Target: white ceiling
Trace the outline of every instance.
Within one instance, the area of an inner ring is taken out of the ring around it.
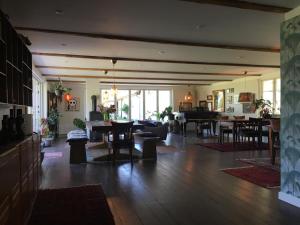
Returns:
[[[283,19],[283,14],[241,9],[212,5],[183,2],[176,0],[163,0],[149,1],[145,0],[117,1],[101,1],[97,0],[83,1],[59,0],[46,1],[32,0],[23,1],[11,0],[2,0],[0,4],[1,8],[9,17],[14,26],[27,27],[89,33],[95,33],[130,36],[145,38],[155,38],[176,41],[185,41],[231,45],[239,45],[255,47],[280,48],[279,34],[280,24]],[[28,31],[19,31],[29,37],[32,43],[31,52],[43,52],[98,56],[140,58],[211,62],[252,64],[265,65],[279,65],[279,53],[211,48],[184,46],[160,44],[131,41],[110,40],[101,38],[93,38],[60,34],[53,34]],[[117,69],[127,69],[177,71],[217,73],[243,73],[246,69],[250,73],[267,73],[279,70],[272,68],[196,65],[119,61],[116,66]],[[101,60],[33,55],[33,60],[36,65],[48,66],[112,68],[110,60]],[[172,83],[167,78],[198,79],[235,79],[231,76],[155,74],[147,73],[132,73],[116,72],[114,76],[155,77],[166,78],[165,83]],[[43,74],[80,75],[103,75],[102,71],[67,70],[49,69],[40,69]],[[250,0],[254,2],[294,8],[300,4],[300,0],[289,1],[283,0]],[[61,15],[56,14],[57,10],[62,11]]]

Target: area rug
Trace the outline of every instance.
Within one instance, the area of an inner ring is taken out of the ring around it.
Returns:
[[[267,158],[240,158],[235,160],[237,160],[243,163],[244,163],[257,166],[261,166],[269,168],[280,171],[280,158],[278,157],[276,157],[275,161],[275,165],[273,165],[272,166],[270,157],[265,157]]]
[[[237,143],[234,145],[231,143],[222,143],[224,144],[216,143],[200,143],[196,144],[210,149],[211,149],[223,152],[227,152],[246,151],[251,151],[260,150],[260,148],[257,146],[252,144],[244,143]],[[269,145],[265,144],[264,143],[261,149],[261,150],[267,150]]]
[[[241,167],[235,168],[223,169],[222,171],[236,177],[238,177],[242,179],[250,182],[265,188],[271,189],[272,188],[276,188],[280,186],[280,172],[276,170],[270,168],[259,166],[249,166],[245,167]]]
[[[99,225],[114,225],[115,223],[104,193],[100,185],[87,185],[89,186],[74,187],[70,188],[39,190],[36,201],[28,225]]]

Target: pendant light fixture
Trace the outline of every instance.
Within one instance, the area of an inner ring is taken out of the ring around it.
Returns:
[[[243,103],[249,103],[253,102],[253,93],[249,92],[240,92],[238,102]],[[246,85],[247,71],[244,72],[245,77],[244,90],[246,90]]]
[[[113,96],[116,96],[118,91],[118,90],[115,84],[115,65],[117,62],[117,60],[116,59],[112,59],[111,61],[113,65],[113,85],[111,89],[111,92]]]
[[[186,94],[188,95],[184,95],[186,96],[184,97],[185,101],[190,102],[192,102],[193,97],[190,91]]]

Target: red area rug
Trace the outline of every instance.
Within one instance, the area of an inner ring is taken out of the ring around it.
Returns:
[[[275,188],[280,186],[280,172],[276,170],[273,169],[260,166],[250,166],[246,167],[241,167],[237,168],[223,169],[222,171],[236,177],[238,177],[242,179],[250,182],[265,188]]]
[[[223,152],[227,152],[244,151],[251,151],[260,150],[260,149],[258,146],[252,144],[244,143],[236,143],[234,146],[233,143],[226,143],[222,144],[218,143],[199,143],[198,145],[211,149]],[[266,150],[268,149],[268,145],[267,144],[263,144],[262,148],[261,148],[262,150]]]
[[[38,194],[30,220],[28,225],[114,225],[115,223],[104,193],[100,185],[89,185],[87,186],[75,187],[69,188],[40,190]]]

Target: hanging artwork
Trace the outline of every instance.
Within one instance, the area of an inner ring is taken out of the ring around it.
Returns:
[[[65,103],[65,111],[80,111],[80,98],[78,97],[72,97],[71,99],[67,101],[66,99]]]

